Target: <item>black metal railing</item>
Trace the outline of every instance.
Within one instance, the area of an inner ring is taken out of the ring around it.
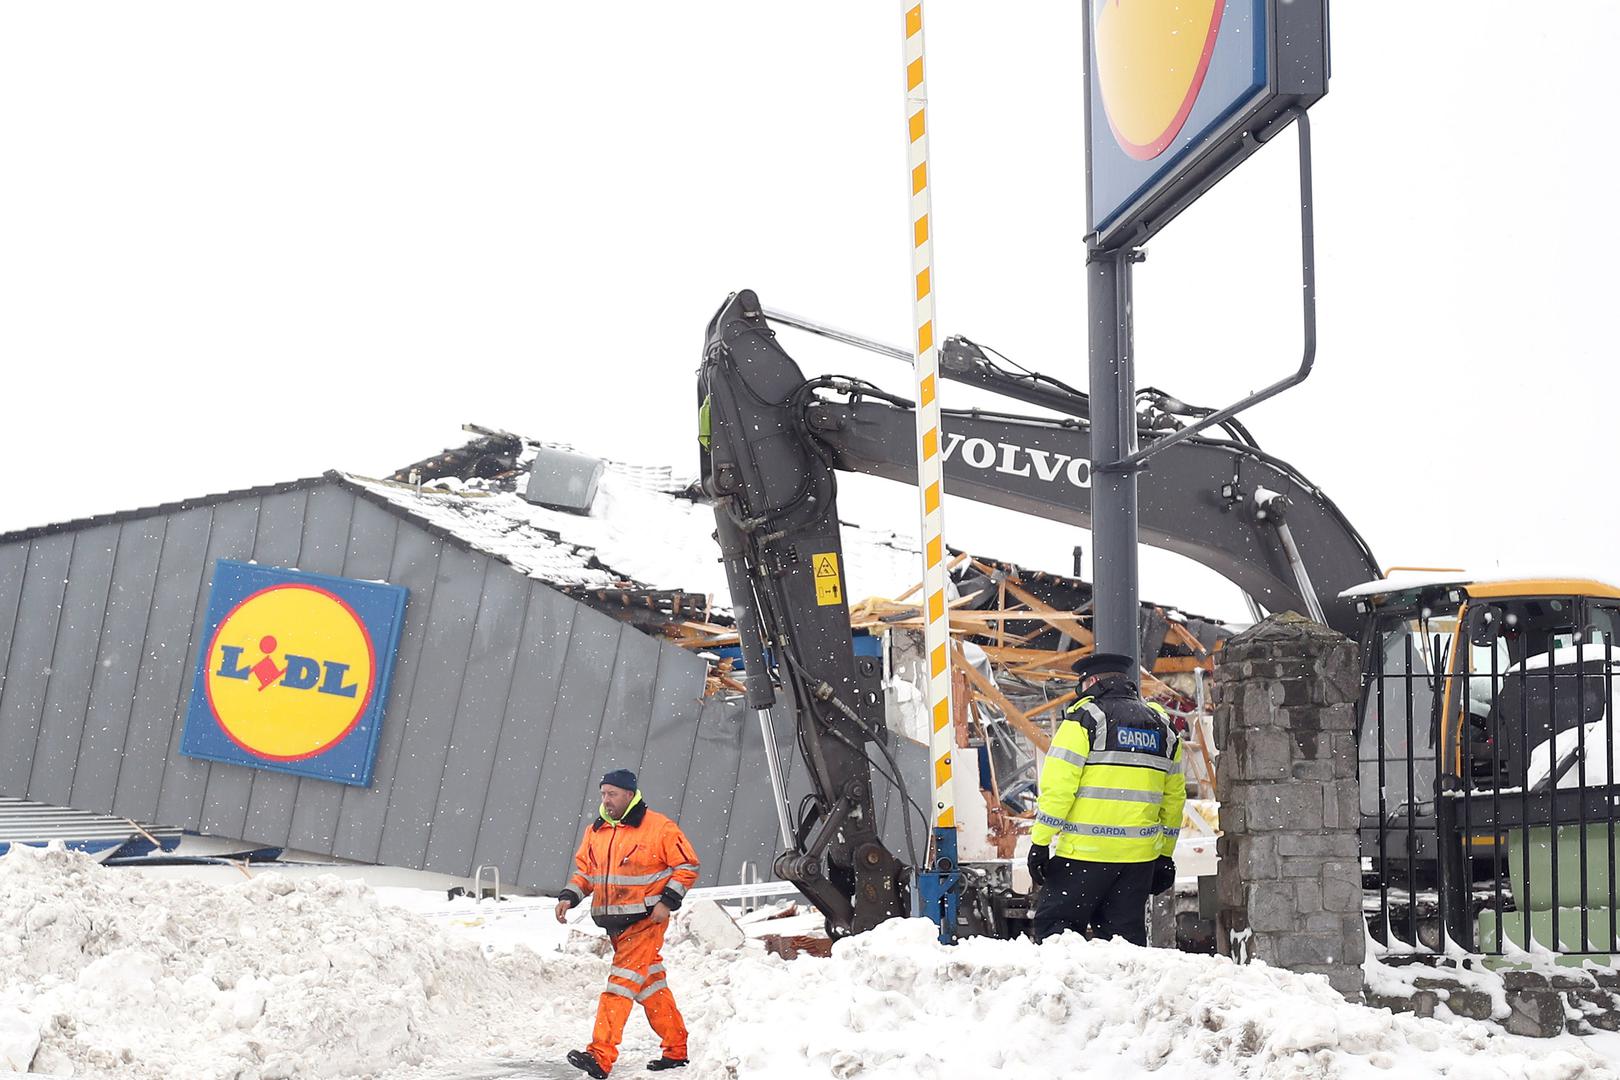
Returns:
[[[1371,641],[1359,733],[1362,795],[1362,855],[1369,929],[1375,939],[1400,951],[1439,952],[1451,949],[1498,955],[1540,951],[1620,956],[1620,927],[1616,927],[1616,825],[1620,815],[1614,711],[1620,620],[1582,598],[1539,598],[1465,607],[1458,617],[1388,619]]]

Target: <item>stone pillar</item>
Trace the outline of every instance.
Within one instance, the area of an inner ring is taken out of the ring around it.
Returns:
[[[1360,679],[1356,644],[1333,631],[1291,612],[1273,616],[1229,640],[1217,661],[1215,737],[1219,750],[1217,788],[1223,834],[1219,840],[1217,949],[1242,963],[1258,959],[1277,967],[1326,975],[1334,987],[1351,999],[1361,998],[1365,944],[1359,852],[1359,782],[1354,730]]]

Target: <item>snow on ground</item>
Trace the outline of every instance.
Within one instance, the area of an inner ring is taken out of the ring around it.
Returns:
[[[587,1041],[598,992],[608,972],[602,936],[555,923],[549,901],[446,902],[443,893],[395,888],[380,891],[333,875],[201,881],[107,869],[71,852],[20,849],[0,860],[0,1066],[84,1077],[262,1080],[357,1076],[428,1080],[455,1075],[479,1060],[557,1059]],[[1485,1024],[1400,1017],[1347,1004],[1318,979],[1260,966],[1068,937],[1044,944],[974,940],[942,948],[926,922],[896,921],[837,946],[831,959],[779,960],[754,945],[710,952],[688,936],[678,914],[666,951],[671,983],[694,1035],[688,1080],[971,1079],[994,1076],[1131,1080],[1157,1073],[1209,1078],[1534,1078],[1540,1080],[1619,1077],[1620,1036],[1519,1040]],[[658,1047],[642,1018],[632,1018],[619,1074],[636,1075]],[[800,917],[751,927],[793,933]]]

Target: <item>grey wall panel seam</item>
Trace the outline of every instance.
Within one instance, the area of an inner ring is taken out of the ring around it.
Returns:
[[[395,562],[398,556],[399,540],[399,518],[389,515],[393,530],[387,564],[384,574],[384,580],[393,583]],[[378,733],[372,763],[374,785],[377,781],[376,771],[383,744],[380,728],[386,722],[388,701],[386,692],[381,697],[377,714]],[[342,829],[345,808],[349,805],[349,794],[354,788],[346,787],[339,802],[338,820],[334,827],[333,846],[335,852]],[[400,649],[403,644],[403,632],[406,615],[402,608],[399,618],[401,640],[397,642],[392,660],[396,674]],[[351,513],[351,533],[353,525],[353,517]],[[407,604],[411,601],[407,590]]]
[[[385,579],[392,584],[398,576],[395,570],[399,556],[400,534],[398,518],[394,518],[395,529],[391,545]],[[407,589],[407,606],[400,614],[400,637],[394,657],[395,668],[394,674],[397,678],[400,655],[405,646],[404,631],[410,604],[415,601]],[[386,741],[379,730],[376,754],[373,760],[373,786],[381,782],[378,774]],[[370,789],[349,788],[345,790],[340,808],[338,832],[341,833],[345,807],[350,805],[349,796],[353,791]],[[379,729],[388,721],[388,694],[381,699],[378,715]],[[411,678],[414,687],[414,663]],[[378,831],[380,844],[381,826],[379,822]],[[431,605],[431,583],[428,601]],[[393,688],[391,684],[389,688],[391,694]],[[392,784],[392,774],[388,783]],[[334,836],[334,849],[337,842]]]
[[[644,724],[641,729],[641,745],[635,759],[639,768],[644,759],[651,740],[651,731],[654,715],[656,711],[659,686],[658,681],[664,658],[664,647],[661,642],[653,640],[655,661],[649,685],[649,698]],[[634,632],[643,636],[648,636],[638,629],[630,627]]]
[[[189,700],[195,665],[192,658],[193,636],[197,623],[197,609],[202,605],[205,585],[209,578],[208,569],[208,553],[212,543],[216,516],[214,506],[209,506],[208,528],[202,549],[202,565],[185,649],[181,654],[182,670],[177,698],[171,717],[170,727],[164,745],[164,763],[157,787],[157,803],[161,803],[164,789],[166,785],[169,763],[175,752],[174,732],[181,703]]]
[[[85,728],[88,723],[90,706],[94,699],[96,685],[103,669],[100,662],[113,587],[118,575],[118,558],[123,549],[123,530],[121,524],[116,535],[113,558],[109,570],[107,588],[102,601],[100,623],[98,627],[92,662],[90,679],[86,692],[84,714],[79,718],[80,736],[69,771],[67,786],[68,798],[70,802],[79,759],[83,755]],[[28,786],[33,786],[32,767]]]
[[[467,649],[460,671],[454,700],[455,708],[449,720],[449,730],[444,759],[439,766],[439,781],[433,797],[428,803],[429,809],[425,836],[420,859],[424,861],[431,846],[434,822],[438,812],[445,774],[449,766],[450,746],[454,741],[466,690],[466,674],[477,638],[477,627],[478,619],[483,610],[488,588],[488,571],[493,559],[485,556],[482,561],[478,601],[474,608]]]
[[[716,874],[718,879],[719,868],[724,865],[725,856],[731,842],[733,829],[732,823],[738,809],[736,800],[738,788],[741,781],[743,764],[746,758],[747,724],[747,715],[749,711],[745,703],[742,712],[743,717],[738,732],[738,755],[737,771],[730,789],[731,803],[725,818],[726,828],[722,841],[720,855],[716,862]]]
[[[123,731],[116,747],[109,745],[101,752],[104,760],[109,753],[112,772],[106,808],[110,811],[116,798],[117,785],[133,713],[134,700],[138,692],[151,611],[156,599],[156,588],[164,541],[167,531],[167,518],[162,518],[163,525],[158,532],[158,548],[152,566],[152,587],[147,593],[147,603],[139,613],[141,626],[136,634],[121,644],[128,644],[137,652],[137,660],[128,685],[128,699],[118,718]],[[120,523],[120,555],[124,549],[124,532],[134,526],[133,522]],[[143,524],[139,527],[143,542],[150,537],[149,526]],[[128,584],[137,590],[142,588],[142,579],[138,578]],[[116,698],[110,702],[111,710],[117,713],[119,706]],[[95,689],[92,685],[90,707],[96,704]],[[70,792],[71,800],[77,785],[77,771]],[[143,543],[134,545],[137,551],[145,547]],[[115,559],[114,579],[118,577]]]
[[[690,795],[690,780],[693,774],[698,742],[701,729],[701,721],[703,712],[706,707],[706,699],[700,697],[698,712],[692,723],[692,737],[690,752],[687,756],[688,768],[688,784],[683,786],[681,805],[679,809],[679,814],[684,814],[686,802]]]
[[[254,517],[253,537],[248,546],[248,557],[251,561],[257,546],[258,537],[264,514],[264,503],[262,495],[256,500],[257,504]],[[199,815],[199,833],[203,824],[202,818],[208,814],[209,800],[209,789],[213,786],[215,769],[211,768],[204,784]],[[245,832],[248,803],[252,788],[252,779],[250,775],[243,803],[243,822],[239,828]],[[220,770],[221,777],[226,775],[224,770]],[[207,567],[203,569],[206,575]]]
[[[38,746],[43,729],[45,712],[49,706],[51,684],[56,675],[56,657],[59,646],[62,623],[67,614],[66,607],[68,580],[71,575],[74,556],[77,550],[77,541],[80,534],[76,532],[69,537],[69,548],[66,568],[58,597],[57,614],[49,655],[47,673],[41,695],[39,713],[34,726],[34,738],[35,746],[29,762],[29,774],[24,783],[24,795],[32,787],[34,767],[38,764]]]
[[[347,578],[350,553],[354,542],[354,510],[356,501],[352,495],[339,486],[334,485],[334,490],[350,495],[347,504],[348,516],[344,531],[344,548],[339,564],[338,576]],[[321,790],[313,785],[330,784],[334,782],[298,777],[295,781],[293,792],[293,809],[289,817],[289,841],[294,840],[298,813],[298,807],[305,783],[310,782],[312,793]],[[332,835],[327,838],[326,851],[320,853],[330,855],[336,840],[336,822],[333,821]],[[312,527],[306,501],[305,528]],[[312,489],[311,494],[319,493],[320,485]],[[341,815],[341,792],[337,809]]]
[[[382,813],[382,821],[377,822],[377,843],[371,859],[374,863],[382,859],[382,839],[386,836],[390,818],[389,807],[394,799],[394,785],[399,777],[399,758],[405,751],[406,730],[416,696],[416,685],[424,654],[428,649],[428,637],[433,629],[433,607],[439,593],[439,562],[444,556],[444,540],[434,537],[433,574],[428,580],[428,607],[421,623],[421,643],[416,646],[416,661],[410,665],[410,686],[403,696],[403,714],[399,717],[400,737],[394,748],[394,757],[389,762],[389,789]],[[399,533],[394,533],[394,555],[399,554]],[[394,563],[389,562],[389,576],[394,576]],[[376,767],[373,767],[373,785],[376,780]],[[387,709],[384,705],[384,719],[387,719]]]
[[[14,613],[9,648],[4,664],[0,664],[0,717],[3,717],[4,692],[7,681],[6,672],[9,668],[11,655],[15,650],[16,631],[20,621],[23,606],[22,598],[27,582],[27,569],[31,562],[34,543],[29,539],[22,564],[22,577],[18,585],[18,601]]]
[[[129,750],[129,739],[134,717],[134,700],[138,697],[148,653],[148,639],[151,627],[151,612],[156,607],[158,585],[161,580],[162,560],[167,544],[169,518],[166,514],[162,519],[164,524],[160,538],[157,558],[154,562],[152,597],[147,606],[140,639],[140,658],[136,667],[135,678],[132,684],[130,708],[126,718],[124,736],[119,749],[111,790],[116,801],[122,768]]]
[[[620,632],[616,635],[614,656],[608,666],[608,680],[597,722],[595,738],[592,744],[590,764],[594,764],[595,755],[602,742],[608,707],[612,700],[613,676],[616,671],[625,633],[628,628],[626,624],[616,623]],[[591,791],[592,779],[588,774],[585,778],[585,788],[581,795],[581,801],[576,803],[580,808],[578,820],[586,819],[588,812],[588,796],[584,793]],[[595,785],[599,789],[600,785],[599,780]]]
[[[401,730],[395,758],[390,763],[394,767],[389,776],[388,802],[385,806],[382,821],[378,824],[376,849],[371,859],[373,863],[379,862],[388,824],[391,818],[392,788],[397,781],[397,763],[404,750],[409,720],[413,712],[414,698],[419,682],[419,673],[433,623],[433,611],[437,596],[437,591],[443,547],[439,546],[434,554],[434,572],[428,584],[427,609],[421,631],[422,639],[417,649],[416,660],[411,667],[410,686],[403,696],[404,713],[398,720]],[[443,541],[434,537],[436,544],[442,545]]]
[[[564,641],[564,654],[559,668],[557,690],[553,697],[547,732],[548,747],[555,728],[555,722],[568,666],[568,658],[571,650],[573,631],[580,606],[578,602],[559,593],[569,602],[569,617],[567,631]],[[545,756],[543,754],[535,770],[533,796],[530,801],[529,820],[516,864],[519,874],[526,863],[527,846],[535,831],[535,814],[539,806],[544,777]]]
[[[661,686],[660,680],[664,670],[665,648],[662,642],[654,642],[658,647],[652,675],[649,709],[648,709],[641,750],[638,760],[638,775],[645,771],[647,754],[652,742],[653,724],[657,711]],[[685,786],[683,782],[682,789],[683,801]]]
[[[293,568],[296,569],[302,558],[304,533],[308,518],[309,493],[307,487],[303,492],[303,502],[299,520],[298,535],[298,547],[292,560]],[[251,814],[253,802],[253,792],[257,784],[258,771],[254,770],[249,786],[244,816],[244,831],[246,831],[246,818]],[[291,826],[291,815],[288,819],[289,833]],[[255,547],[257,542],[257,528],[255,534]]]
[[[508,678],[503,702],[500,722],[497,726],[488,770],[484,779],[483,792],[477,826],[472,840],[471,851],[476,857],[487,817],[489,796],[496,767],[498,763],[497,757],[512,709],[511,697],[519,666],[522,662],[521,648],[527,626],[527,618],[533,603],[532,581],[523,594],[523,611],[516,633],[516,647]],[[514,881],[521,866],[520,862],[513,872]]]

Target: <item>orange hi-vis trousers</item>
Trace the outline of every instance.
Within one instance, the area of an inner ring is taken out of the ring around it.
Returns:
[[[625,1025],[634,1003],[641,1002],[651,1028],[661,1038],[663,1056],[683,1060],[687,1058],[687,1029],[667,984],[660,951],[668,923],[655,923],[649,917],[634,923],[613,938],[614,952],[610,974],[600,998],[589,1051],[604,1070],[611,1070],[616,1060]]]

